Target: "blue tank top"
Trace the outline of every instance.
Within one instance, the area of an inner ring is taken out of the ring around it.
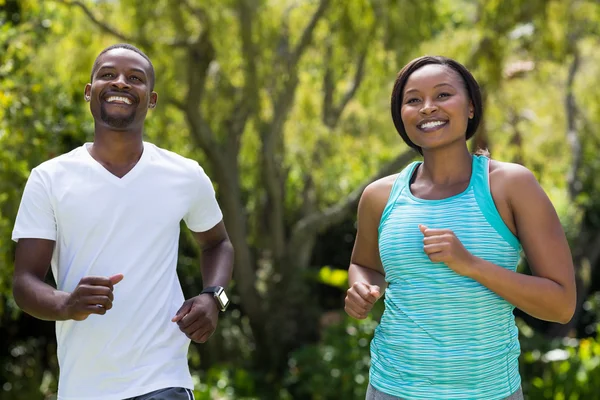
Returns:
[[[415,197],[410,190],[410,181],[419,162],[412,163],[399,174],[393,186],[379,225],[379,249],[388,287],[385,292],[385,310],[371,343],[371,356],[370,383],[382,392],[405,399],[431,399],[442,400],[461,399],[484,400],[503,399],[519,389],[521,383],[518,364],[520,349],[512,305],[476,281],[458,274],[442,263],[430,262],[423,250],[423,236],[418,227],[420,223],[430,228],[451,229],[462,243],[473,255],[515,272],[520,256],[521,244],[504,223],[494,204],[489,187],[489,158],[481,156],[473,156],[472,175],[467,189],[462,193],[440,200],[426,200]]]

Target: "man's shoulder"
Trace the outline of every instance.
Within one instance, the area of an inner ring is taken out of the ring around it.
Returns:
[[[162,148],[154,144],[148,142],[144,142],[145,148],[151,150],[151,159],[156,163],[171,167],[177,167],[193,173],[197,173],[198,169],[201,168],[197,161],[177,153],[173,151]]]
[[[73,170],[73,166],[84,159],[82,156],[83,146],[78,146],[70,151],[51,158],[41,163],[34,168],[33,169],[38,172],[44,174],[48,174],[52,175],[56,173],[65,169]]]

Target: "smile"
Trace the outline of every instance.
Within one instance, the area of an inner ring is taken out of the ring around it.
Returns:
[[[133,103],[132,102],[129,98],[121,96],[111,96],[106,99],[106,102],[110,103],[125,104],[130,105]]]
[[[432,131],[436,130],[441,127],[446,125],[449,121],[443,121],[437,120],[435,121],[428,121],[417,125],[418,128],[424,131]]]

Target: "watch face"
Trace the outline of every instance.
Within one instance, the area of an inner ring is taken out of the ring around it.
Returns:
[[[229,300],[225,292],[224,291],[220,291],[222,292],[218,295],[219,300],[221,303],[223,307],[227,306],[229,302]]]

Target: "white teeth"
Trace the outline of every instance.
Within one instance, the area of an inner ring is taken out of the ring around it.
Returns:
[[[426,129],[436,127],[444,124],[447,122],[441,121],[430,121],[432,122],[427,122],[422,124],[421,127],[422,129]]]
[[[129,98],[120,96],[110,96],[106,101],[110,103],[115,102],[120,102],[125,103],[129,105],[133,103],[131,101]]]

